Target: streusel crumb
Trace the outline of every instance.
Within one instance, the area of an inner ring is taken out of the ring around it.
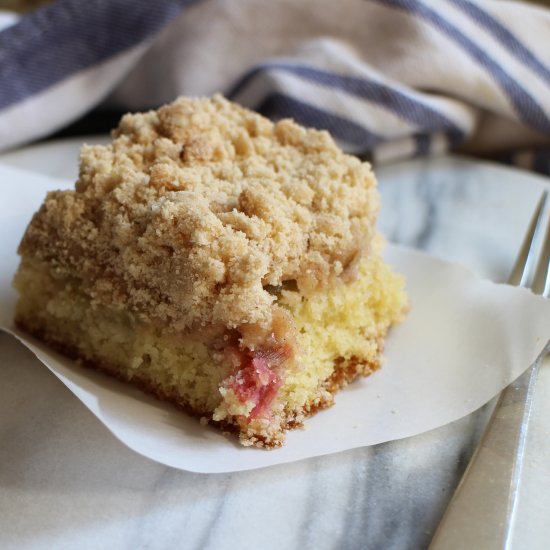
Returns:
[[[133,313],[143,321],[180,331],[217,324],[232,328],[250,322],[269,327],[273,316],[274,289],[291,280],[304,295],[319,288],[334,286],[338,279],[353,278],[354,267],[370,247],[379,200],[370,166],[340,152],[327,132],[301,128],[291,120],[272,122],[217,95],[210,99],[180,99],[156,111],[124,116],[109,146],[84,146],[80,160],[80,173],[75,191],[52,191],[35,217],[20,246],[20,252],[48,262],[61,277],[79,275],[83,289],[98,304]]]

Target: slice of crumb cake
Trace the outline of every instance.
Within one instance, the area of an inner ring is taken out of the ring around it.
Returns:
[[[360,375],[367,375],[379,367],[384,338],[391,325],[401,319],[407,304],[402,281],[381,260],[375,226],[379,198],[370,166],[341,152],[326,132],[306,129],[287,119],[274,123],[218,96],[208,99],[180,99],[154,112],[124,115],[108,146],[83,146],[80,159],[80,174],[74,190],[50,192],[33,218],[20,245],[21,264],[13,282],[20,294],[16,312],[16,324],[56,349],[158,396],[213,424],[238,433],[242,444],[271,447],[282,445],[285,430],[300,425],[306,416],[333,403],[333,393]]]

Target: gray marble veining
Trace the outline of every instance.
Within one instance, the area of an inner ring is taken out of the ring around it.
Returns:
[[[485,423],[490,406],[459,421],[416,437],[260,470],[229,474],[204,475],[174,470],[145,459],[123,446],[23,346],[0,332],[0,548],[71,548],[308,549],[419,549],[427,547],[445,507],[469,459]],[[381,169],[378,174],[383,201],[380,226],[389,239],[425,249],[438,256],[463,263],[484,276],[500,281],[505,279],[544,179],[520,177],[505,169],[457,159],[437,159],[433,161],[418,161]],[[73,176],[57,161],[52,164],[52,175],[63,177]],[[23,158],[16,153],[2,157],[0,161],[17,165]],[[47,152],[57,160],[55,144]],[[522,503],[528,514],[531,501]],[[537,548],[538,537],[529,548]]]

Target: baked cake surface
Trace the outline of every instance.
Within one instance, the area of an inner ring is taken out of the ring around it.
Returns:
[[[31,222],[18,249],[22,259],[14,283],[20,294],[15,320],[21,327],[65,353],[157,395],[214,424],[239,433],[242,444],[273,447],[282,444],[285,429],[301,424],[305,416],[332,403],[334,391],[360,375],[367,375],[379,366],[384,336],[392,324],[400,320],[407,305],[402,281],[381,261],[375,224],[379,203],[375,180],[369,165],[341,152],[326,132],[303,128],[290,120],[272,122],[217,95],[209,99],[181,98],[157,111],[124,115],[108,146],[83,146],[80,158],[80,174],[74,190],[50,192]]]

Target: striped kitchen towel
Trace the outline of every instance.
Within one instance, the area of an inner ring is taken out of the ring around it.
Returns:
[[[347,151],[381,162],[453,150],[483,155],[510,155],[520,162],[550,173],[550,10],[520,2],[500,0],[297,0],[59,0],[18,19],[5,13],[0,21],[0,123],[0,149],[6,149],[52,134],[95,108],[122,111],[154,108],[181,95],[209,95],[219,92],[274,119],[290,116],[305,125],[328,129]]]

